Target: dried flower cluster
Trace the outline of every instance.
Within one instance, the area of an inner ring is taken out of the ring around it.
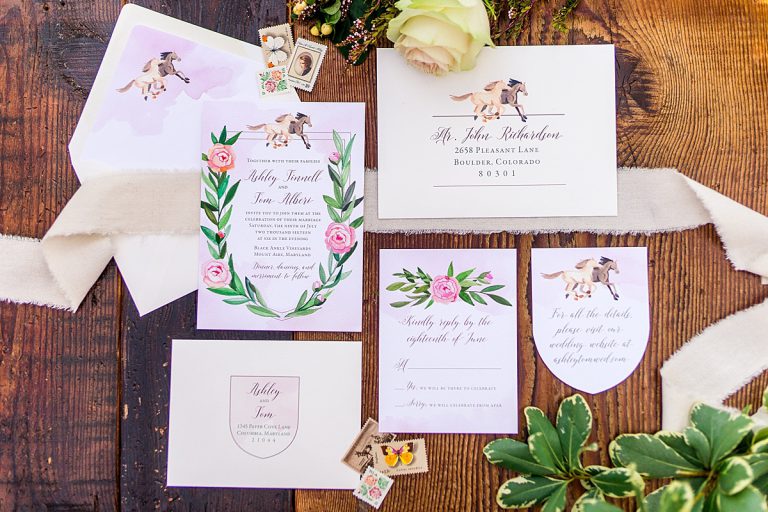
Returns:
[[[387,25],[399,13],[395,0],[288,0],[292,21],[310,25],[310,31],[313,36],[326,38],[337,47],[350,64],[359,64],[363,62],[371,49],[386,38]],[[489,17],[493,42],[508,44],[515,41],[524,29],[532,14],[532,8],[536,0],[483,0]],[[552,12],[552,26],[559,31],[567,31],[566,21],[568,17],[577,6],[580,0],[564,0],[563,4]]]

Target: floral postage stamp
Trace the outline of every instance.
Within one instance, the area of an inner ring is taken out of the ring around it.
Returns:
[[[377,509],[378,509],[394,483],[393,479],[369,466],[361,477],[359,484],[353,493],[354,496]]]
[[[373,463],[372,445],[378,443],[387,443],[392,441],[396,438],[396,434],[384,433],[380,433],[379,430],[378,422],[369,417],[361,430],[354,440],[342,459],[343,463],[358,473],[363,473],[365,469]]]
[[[287,67],[288,71],[288,80],[290,84],[297,88],[311,92],[313,88],[328,47],[302,38],[298,38],[294,50],[291,56]]]
[[[274,26],[263,28],[259,30],[259,35],[260,43],[265,62],[268,68],[282,65],[286,65],[294,49],[294,41],[289,23]]]
[[[386,475],[393,475],[423,473],[428,472],[428,463],[425,440],[422,438],[417,439],[398,441],[386,443],[377,443],[372,445],[373,459],[373,468]]]
[[[278,66],[263,71],[259,73],[259,93],[261,97],[278,95],[287,93],[292,89],[287,80],[286,66]]]

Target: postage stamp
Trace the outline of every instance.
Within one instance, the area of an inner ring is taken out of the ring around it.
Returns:
[[[275,25],[277,26],[266,27],[259,30],[259,36],[261,48],[268,68],[282,65],[286,65],[294,49],[294,42],[290,25],[288,24]]]
[[[385,443],[393,441],[396,437],[396,434],[383,433],[379,433],[378,422],[369,417],[361,430],[354,440],[342,459],[343,463],[358,473],[362,473],[369,466],[373,463],[372,444],[377,443]]]
[[[328,47],[299,37],[296,41],[294,50],[289,60],[288,67],[288,80],[290,84],[297,88],[311,92],[313,88]]]
[[[277,66],[260,72],[259,73],[259,93],[261,97],[278,95],[286,93],[291,90],[291,86],[288,84],[286,68],[285,66]]]
[[[377,509],[379,508],[385,497],[391,488],[394,480],[369,466],[361,477],[360,481],[357,487],[353,492],[354,496]]]
[[[411,474],[428,472],[428,463],[425,440],[421,438],[411,440],[395,441],[387,443],[377,443],[372,445],[373,459],[373,468],[384,474],[389,475]]]

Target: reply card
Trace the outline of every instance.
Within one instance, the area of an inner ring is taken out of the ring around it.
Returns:
[[[650,328],[648,290],[647,249],[643,247],[631,248],[596,248],[532,249],[533,332],[537,351],[549,369],[561,380],[572,387],[590,393],[598,393],[615,386],[627,378],[638,365],[646,349]]]
[[[350,441],[358,431],[360,424],[361,342],[244,341],[174,340],[172,352],[167,486],[288,488],[354,488],[360,476],[340,462]]]
[[[436,77],[409,66],[393,48],[377,50],[379,201],[380,218],[519,217],[546,216],[608,216],[617,215],[614,49],[612,45],[586,45],[582,46],[537,46],[484,48],[473,70]]]
[[[379,408],[380,430],[387,432],[482,433],[517,433],[517,372],[516,251],[512,249],[470,249],[466,250],[380,250]]]
[[[200,263],[198,303],[198,329],[260,329],[264,330],[361,331],[362,286],[364,105],[348,103],[302,103],[261,110],[249,103],[207,104],[203,114],[201,202]]]

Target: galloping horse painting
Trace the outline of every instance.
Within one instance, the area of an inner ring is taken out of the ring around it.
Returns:
[[[174,61],[181,62],[181,58],[173,51],[160,53],[160,58],[153,58],[148,61],[142,69],[142,73],[132,80],[122,88],[117,89],[117,92],[124,93],[128,91],[133,87],[138,88],[146,101],[150,98],[156,100],[159,95],[167,89],[166,77],[171,76],[176,76],[185,83],[189,83],[190,79],[182,72],[175,67]]]
[[[275,123],[264,123],[256,125],[249,125],[248,129],[252,131],[263,131],[267,135],[266,142],[267,147],[271,144],[273,148],[286,147],[292,139],[293,134],[299,136],[307,149],[311,148],[308,137],[304,132],[304,126],[312,127],[311,120],[309,116],[298,111],[295,116],[289,113],[279,116],[275,119]]]
[[[474,106],[474,119],[477,120],[480,116],[483,122],[500,118],[505,110],[504,105],[509,105],[515,108],[524,123],[528,120],[523,106],[518,99],[518,94],[523,93],[526,97],[528,94],[525,83],[511,78],[506,84],[501,80],[491,82],[484,87],[483,91],[467,93],[462,95],[449,95],[455,101],[464,101],[468,99]]]
[[[582,299],[591,297],[596,284],[603,284],[609,291],[614,300],[619,300],[619,296],[617,292],[615,283],[610,281],[610,272],[613,271],[619,273],[618,265],[615,261],[602,256],[599,262],[594,259],[589,259],[583,260],[575,265],[575,270],[563,270],[549,274],[543,273],[541,274],[544,279],[554,279],[561,278],[566,283],[565,294],[566,300],[573,294],[573,299],[577,301]]]

